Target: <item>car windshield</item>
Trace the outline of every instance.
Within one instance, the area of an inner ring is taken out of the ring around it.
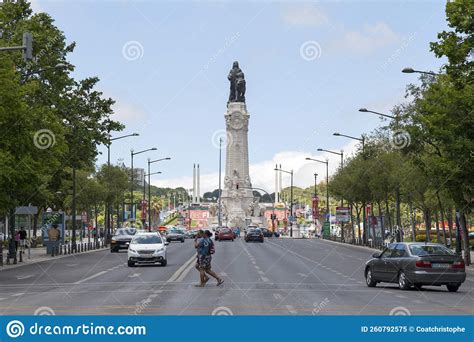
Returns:
[[[117,231],[115,233],[116,236],[121,235],[135,235],[136,231],[136,229],[134,228],[119,228],[121,229],[117,229]]]
[[[255,233],[259,234],[261,231],[260,229],[256,228],[251,228],[253,229],[249,229],[249,233]]]
[[[434,255],[454,255],[454,252],[453,252],[449,249],[443,246],[439,245],[410,245],[410,250],[412,254],[417,256]]]
[[[229,233],[232,231],[228,228],[222,228],[220,231],[223,233]]]
[[[170,229],[169,233],[170,232],[171,233],[177,234],[181,234],[184,232],[178,229]]]
[[[134,237],[134,238],[132,242],[134,244],[157,244],[162,243],[161,237],[157,235],[141,235]]]

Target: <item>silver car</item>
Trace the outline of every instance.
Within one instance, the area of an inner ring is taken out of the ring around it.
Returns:
[[[412,286],[419,289],[424,285],[437,286],[446,285],[449,292],[456,292],[459,288],[466,278],[465,265],[461,257],[443,245],[432,243],[391,243],[384,251],[375,253],[365,266],[365,275],[367,286],[375,287],[378,282],[398,283],[399,289],[407,290]]]

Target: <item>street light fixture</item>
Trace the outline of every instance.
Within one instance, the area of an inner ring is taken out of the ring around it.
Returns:
[[[366,109],[367,108],[361,108],[360,107],[359,112],[363,112],[372,113],[380,116],[385,117],[392,119],[396,119],[396,117],[391,115],[385,114],[378,112]]]
[[[359,141],[362,143],[362,152],[363,154],[362,156],[365,160],[365,138],[362,134],[361,138],[359,138],[351,136],[338,133],[333,133],[334,136],[342,136],[351,139]],[[363,239],[365,244],[366,243],[368,239],[368,229],[366,229],[366,206],[364,202],[363,204],[363,212],[364,230],[364,234]]]
[[[343,134],[339,133],[335,132],[337,133],[333,133],[334,136],[340,136],[355,140],[360,141],[362,144],[362,150],[364,153],[365,145],[365,138],[362,134],[361,138],[359,138]]]
[[[137,133],[131,133],[133,134],[129,134],[112,138],[111,138],[109,134],[109,139],[107,145],[107,162],[108,168],[110,171],[110,146],[112,142],[112,141],[122,139],[128,137],[135,136],[139,136],[139,134]],[[106,243],[109,244],[110,242],[111,233],[110,220],[110,203],[107,203],[106,214],[106,228],[107,232]]]
[[[165,160],[171,160],[170,156],[165,158],[163,158],[151,161],[152,160],[148,159],[148,204],[149,208],[148,215],[148,225],[151,230],[151,183],[150,176],[154,174],[155,173],[150,173],[150,164],[158,162]]]
[[[131,151],[131,186],[130,184],[131,189],[131,193],[130,204],[131,204],[130,211],[130,216],[132,217],[133,208],[134,202],[133,196],[134,184],[134,173],[133,160],[135,155],[141,154],[145,152],[158,150],[156,149],[158,148],[154,147],[152,148],[151,148],[136,152],[134,152],[133,148]]]
[[[24,79],[23,82],[27,80],[25,79],[30,76],[35,74],[39,74],[50,70],[60,69],[64,69],[68,68],[68,65],[64,63],[59,63],[54,66],[48,66],[44,68],[26,73],[22,75]]]
[[[435,76],[439,76],[441,74],[433,72],[429,71],[424,71],[416,70],[410,67],[407,67],[402,69],[402,73],[414,73],[427,74]]]
[[[283,172],[289,174],[290,174],[291,178],[290,195],[290,215],[291,219],[290,230],[290,237],[294,236],[293,235],[293,191],[293,170],[287,171],[289,170],[285,170],[280,167],[281,168],[276,168],[273,170]]]
[[[329,180],[328,171],[328,160],[324,161],[316,159],[310,158],[311,157],[307,157],[304,159],[311,161],[313,161],[326,164],[326,204],[327,218],[327,222],[329,222],[330,211],[329,210],[329,195],[328,178]]]
[[[161,171],[150,173],[150,171],[148,168],[148,173],[146,174],[144,174],[143,183],[143,202],[145,202],[146,198],[146,177],[148,177],[148,195],[149,193],[148,200],[148,214],[151,219],[150,210],[151,210],[150,193],[150,176],[153,175],[159,174],[163,173]],[[146,214],[142,220],[143,227],[144,226],[145,228],[146,218]],[[148,229],[152,228],[151,227],[150,223],[148,226]],[[142,210],[143,212],[143,207]]]

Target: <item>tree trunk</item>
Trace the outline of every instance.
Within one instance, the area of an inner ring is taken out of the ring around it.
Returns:
[[[466,217],[464,212],[462,210],[460,213],[460,221],[461,235],[463,243],[464,255],[464,261],[466,266],[469,266],[471,262],[470,257],[470,256],[469,233],[467,227]]]
[[[383,213],[381,206],[381,201],[377,202],[378,208],[379,219],[380,225],[381,237],[380,245],[383,245],[383,243],[385,235],[385,230],[384,226]],[[375,232],[374,234],[374,239],[375,237]]]
[[[439,224],[439,220],[438,213],[435,209],[435,223],[437,238],[437,243],[440,243],[440,239],[441,239],[440,235]]]
[[[393,234],[393,229],[391,215],[389,207],[389,202],[387,197],[385,200],[386,214],[387,218],[388,216],[388,222],[390,233]]]
[[[351,218],[350,216],[351,223],[352,239],[352,243],[356,242],[355,241],[355,231],[353,219],[353,205],[354,204],[350,203],[350,208]]]
[[[361,232],[361,216],[360,218],[361,210],[361,206],[360,208],[357,204],[355,205],[357,221],[358,233],[358,244],[361,244],[362,239]]]
[[[423,211],[425,223],[426,237],[425,241],[427,242],[431,242],[431,238],[430,234],[431,230],[431,212],[429,208],[424,208]]]
[[[453,239],[452,241],[453,235],[453,212],[452,208],[449,208],[447,211],[447,216],[449,235],[449,246],[452,247],[452,245]]]
[[[444,211],[442,203],[438,192],[436,192],[440,213],[441,223],[443,232],[443,236],[444,244],[447,245],[446,230],[444,218]]]

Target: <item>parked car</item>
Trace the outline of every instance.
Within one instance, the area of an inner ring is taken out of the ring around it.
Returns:
[[[134,228],[118,228],[113,235],[111,240],[110,251],[113,252],[117,252],[121,249],[127,249],[133,237],[137,232],[138,231]]]
[[[233,231],[229,228],[223,228],[219,229],[218,233],[216,236],[218,241],[229,240],[234,241],[235,235]]]
[[[413,286],[418,289],[425,285],[430,285],[438,286],[445,285],[450,292],[456,292],[459,288],[466,278],[465,265],[463,259],[451,250],[440,244],[430,243],[392,243],[381,253],[374,253],[371,259],[366,263],[365,270],[365,274],[367,286],[375,287],[378,282],[398,283],[399,289],[406,290]]]
[[[274,232],[269,229],[265,228],[261,228],[261,229],[263,233],[264,237],[279,237],[280,235],[280,233],[276,231]]]
[[[167,255],[166,246],[169,243],[163,239],[159,233],[155,232],[148,232],[144,233],[139,233],[134,236],[130,243],[128,250],[128,266],[132,267],[138,264],[154,264],[159,263],[163,266],[167,266]]]
[[[169,228],[166,235],[166,240],[167,242],[176,241],[181,241],[183,244],[185,240],[185,232],[177,228]]]
[[[246,242],[253,241],[264,242],[264,236],[262,230],[259,228],[255,228],[251,227],[253,228],[248,228],[245,235],[245,240]]]

